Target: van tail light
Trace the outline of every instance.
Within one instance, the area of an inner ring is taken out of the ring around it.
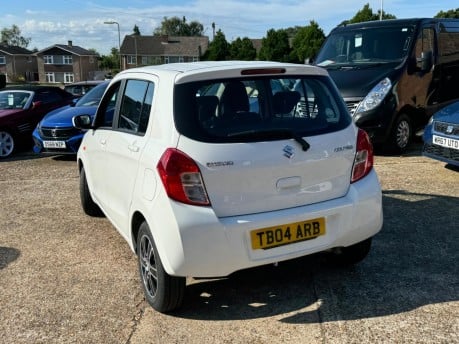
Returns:
[[[198,165],[188,156],[184,153],[174,148],[167,148],[157,165],[157,169],[159,173],[167,194],[170,198],[183,203],[194,205],[208,205],[210,204]]]
[[[356,153],[352,172],[351,183],[353,183],[361,179],[367,175],[371,170],[373,166],[373,162],[374,156],[373,151],[373,147],[368,135],[364,130],[358,129]]]

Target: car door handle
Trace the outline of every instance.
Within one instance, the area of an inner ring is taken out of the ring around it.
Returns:
[[[131,145],[130,146],[129,144],[128,149],[133,152],[137,152],[139,151],[139,147],[134,144]]]

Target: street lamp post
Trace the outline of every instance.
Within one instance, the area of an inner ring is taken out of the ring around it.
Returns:
[[[119,67],[121,71],[122,69],[122,58],[120,48],[121,48],[120,37],[120,27],[118,22],[114,21],[105,21],[104,24],[116,24],[118,29],[118,38],[119,56]]]

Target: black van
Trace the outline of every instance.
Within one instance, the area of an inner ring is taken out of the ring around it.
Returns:
[[[455,100],[459,100],[459,20],[451,19],[398,19],[394,20],[375,21],[345,25],[341,25],[332,30],[318,54],[314,64],[326,68],[340,91],[356,124],[368,132],[374,144],[400,152],[407,147],[414,133],[421,133],[433,113]]]

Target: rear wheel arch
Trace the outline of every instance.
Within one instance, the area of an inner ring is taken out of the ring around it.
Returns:
[[[131,222],[131,236],[132,244],[135,250],[135,253],[138,254],[137,249],[137,240],[139,231],[142,224],[142,223],[146,221],[145,217],[138,211],[137,211],[133,214]]]

